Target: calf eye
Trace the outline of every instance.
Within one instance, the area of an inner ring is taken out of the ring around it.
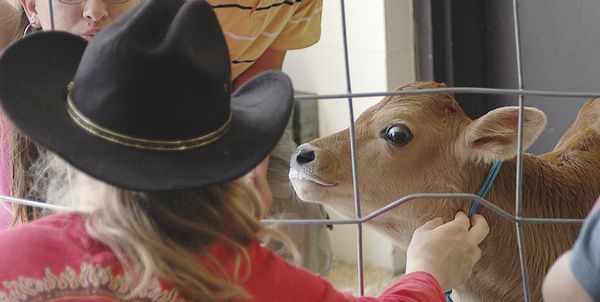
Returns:
[[[413,139],[413,135],[409,128],[404,124],[399,123],[395,123],[388,126],[388,127],[381,131],[381,137],[385,139],[396,146],[401,147],[405,145]]]

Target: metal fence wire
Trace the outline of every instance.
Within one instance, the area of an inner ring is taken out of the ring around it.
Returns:
[[[346,84],[346,93],[335,94],[296,96],[295,100],[334,99],[348,99],[348,104],[350,124],[349,129],[350,139],[353,188],[355,208],[355,217],[351,219],[331,220],[278,220],[272,219],[262,220],[266,224],[354,224],[357,228],[357,237],[358,250],[357,257],[358,287],[360,295],[364,295],[363,250],[362,225],[375,218],[404,203],[422,199],[459,199],[476,200],[494,213],[515,224],[522,278],[524,301],[531,301],[523,228],[523,224],[581,224],[584,219],[558,219],[522,217],[522,177],[523,139],[522,135],[523,123],[524,96],[550,96],[568,98],[595,98],[600,97],[600,93],[523,90],[523,69],[521,49],[519,13],[518,0],[512,0],[512,4],[517,72],[518,89],[506,89],[463,87],[375,92],[353,93],[350,77],[347,36],[347,24],[345,6],[345,0],[340,0]],[[435,93],[464,93],[469,94],[512,95],[518,97],[519,114],[518,119],[518,142],[516,174],[515,215],[510,214],[489,201],[474,194],[464,193],[438,193],[416,194],[405,196],[363,217],[361,210],[360,193],[358,187],[355,129],[353,109],[353,98],[359,98],[380,96],[430,94]]]
[[[583,219],[562,219],[530,218],[521,216],[522,206],[521,202],[522,184],[522,141],[524,96],[550,96],[568,98],[593,98],[600,97],[600,93],[523,90],[523,78],[518,7],[518,0],[512,0],[516,59],[517,69],[518,89],[477,88],[473,87],[458,87],[412,90],[353,93],[350,76],[347,36],[347,25],[345,5],[345,0],[340,0],[346,85],[346,93],[332,94],[296,96],[295,100],[334,99],[347,99],[350,116],[350,133],[353,189],[355,208],[355,217],[350,219],[330,220],[303,220],[265,219],[262,223],[271,224],[354,224],[357,228],[358,253],[357,258],[358,286],[360,295],[364,295],[363,254],[362,225],[367,222],[405,203],[422,199],[436,200],[441,199],[462,199],[479,201],[481,205],[489,209],[494,213],[515,224],[518,243],[524,297],[527,302],[531,301],[522,225],[527,224],[581,224]],[[358,186],[355,132],[353,109],[353,99],[379,96],[432,94],[435,93],[456,93],[502,95],[512,95],[518,97],[519,116],[518,123],[518,141],[515,207],[515,215],[510,214],[489,201],[474,194],[466,193],[438,193],[416,194],[405,196],[363,217]],[[40,206],[54,210],[65,210],[65,207],[5,196],[0,196],[0,198],[14,203],[33,206]],[[52,8],[52,0],[48,0],[49,13],[51,24],[51,30],[54,30],[54,14]]]

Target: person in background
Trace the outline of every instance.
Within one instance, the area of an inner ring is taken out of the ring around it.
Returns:
[[[3,114],[0,114],[0,195],[8,196],[12,195],[10,178],[12,174],[10,162],[12,157],[12,152],[11,148],[13,144],[11,140],[14,130]],[[13,41],[17,39],[22,33],[23,29],[21,23],[25,21],[14,6],[6,0],[0,0],[0,53]],[[10,226],[14,217],[12,204],[7,201],[0,199],[0,231]]]
[[[293,89],[289,77],[278,71],[264,72],[249,80],[233,94],[227,46],[213,10],[206,2],[198,0],[146,0],[97,35],[89,44],[78,36],[62,32],[43,32],[13,43],[0,57],[0,105],[13,123],[30,138],[70,164],[68,194],[76,211],[53,214],[4,231],[0,235],[0,300],[58,299],[62,301],[143,299],[151,301],[444,301],[443,291],[463,283],[480,257],[479,245],[489,231],[486,220],[478,214],[471,221],[460,211],[452,221],[445,223],[438,217],[416,230],[408,249],[407,274],[378,297],[357,297],[335,290],[326,279],[288,262],[259,243],[266,236],[278,238],[293,251],[293,243],[280,233],[261,224],[263,203],[256,188],[247,182],[244,176],[267,156],[283,133],[292,109]]]
[[[0,54],[4,48],[14,40],[21,34],[20,25],[21,18],[16,10],[10,3],[5,0],[0,0]],[[0,114],[0,195],[11,196],[10,184],[9,180],[10,176],[10,168],[9,163],[11,151],[10,149],[11,145],[8,133],[8,129],[10,129],[10,124],[2,114]],[[0,199],[0,230],[7,228],[10,224],[13,218],[13,213],[11,204]]]
[[[566,301],[573,302],[577,302],[600,301],[600,216],[599,203],[600,199],[598,199],[594,207],[586,219],[582,229],[572,249],[566,252],[558,258],[549,270],[544,280],[543,289],[543,296],[545,301],[552,302]]]

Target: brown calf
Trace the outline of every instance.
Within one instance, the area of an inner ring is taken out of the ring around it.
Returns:
[[[408,194],[421,193],[474,193],[478,191],[493,160],[501,158],[506,160],[486,199],[514,215],[518,107],[504,107],[496,109],[476,120],[468,119],[451,94],[433,94],[429,95],[395,96],[387,97],[361,115],[356,122],[358,175],[361,203],[364,213],[372,212]],[[584,218],[600,193],[600,99],[588,101],[581,110],[575,122],[559,142],[553,151],[539,156],[525,154],[523,160],[522,217],[555,218]],[[300,197],[305,200],[325,203],[347,216],[354,216],[349,139],[348,129],[300,146],[292,159],[291,180]],[[490,235],[482,244],[483,254],[470,279],[454,292],[460,301],[523,301],[523,294],[515,225],[483,207],[477,211],[486,217],[490,226]],[[541,286],[544,274],[555,259],[572,245],[580,226],[566,225],[525,225],[524,230],[532,300],[541,301]],[[400,244],[406,246],[416,228],[431,218],[442,216],[446,221],[451,219],[456,211],[468,209],[470,200],[417,200],[406,203],[370,222],[372,226],[385,232]],[[528,148],[546,126],[545,114],[537,109],[525,107],[524,114],[523,147]],[[400,89],[413,89],[445,87],[435,83],[412,83]]]

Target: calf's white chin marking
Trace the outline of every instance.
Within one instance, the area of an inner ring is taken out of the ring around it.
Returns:
[[[314,175],[309,175],[304,173],[298,172],[298,171],[294,169],[290,169],[289,176],[290,179],[294,181],[305,182],[307,182],[315,184],[319,186],[328,187],[332,187],[338,185],[335,183],[329,183],[318,177]]]

